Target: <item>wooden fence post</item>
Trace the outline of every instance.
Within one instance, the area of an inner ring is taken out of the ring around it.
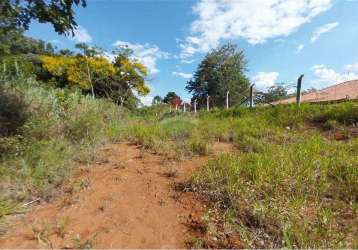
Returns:
[[[226,96],[226,109],[230,108],[229,107],[229,93],[231,92],[227,91]]]
[[[123,98],[124,97],[120,96],[121,102],[121,106],[123,106]]]
[[[183,106],[183,111],[185,114],[186,110],[186,106],[184,101]]]
[[[195,98],[194,103],[194,113],[198,112],[197,111],[197,101]]]
[[[210,107],[209,102],[210,97],[211,96],[207,95],[207,111],[209,112],[210,111]]]
[[[297,87],[297,91],[296,100],[297,106],[300,106],[301,100],[301,94],[302,80],[304,76],[303,74],[298,78]]]
[[[19,76],[19,69],[17,60],[15,60],[14,65],[15,63],[16,75],[17,76]]]
[[[3,74],[3,79],[5,82],[6,78],[6,63],[4,59],[3,64],[3,72],[4,76]]]
[[[250,108],[253,108],[254,104],[253,95],[253,89],[254,85],[253,83],[250,87],[250,91],[249,89],[250,93],[250,97],[249,102]]]

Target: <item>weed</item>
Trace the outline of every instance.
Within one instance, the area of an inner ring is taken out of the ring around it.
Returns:
[[[78,249],[89,249],[93,248],[95,239],[96,238],[96,234],[93,235],[87,239],[85,239],[87,240],[81,239],[80,235],[76,235],[72,240],[74,243],[74,244],[73,248]]]
[[[193,237],[190,242],[189,244],[191,248],[196,249],[203,249],[205,246],[205,241],[200,237]]]
[[[5,235],[7,231],[8,224],[5,220],[5,219],[0,217],[0,237],[3,235]]]
[[[178,170],[172,167],[171,167],[165,172],[165,176],[169,178],[173,178],[177,177],[178,174]]]
[[[62,238],[64,238],[66,234],[67,228],[70,222],[70,218],[66,216],[67,217],[59,218],[56,222],[56,226],[55,231],[58,236]]]
[[[33,238],[37,240],[39,244],[52,248],[52,245],[50,239],[49,241],[49,237],[51,233],[51,228],[49,224],[47,223],[35,221],[32,225],[32,228]]]
[[[8,200],[0,200],[0,218],[4,217],[4,216],[12,214],[17,212],[19,209],[18,205]]]

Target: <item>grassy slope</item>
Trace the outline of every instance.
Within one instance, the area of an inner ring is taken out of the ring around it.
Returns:
[[[220,219],[224,225],[222,231],[238,235],[247,247],[271,248],[276,247],[320,248],[335,247],[357,247],[358,221],[358,139],[352,139],[352,126],[356,126],[358,119],[358,103],[342,103],[328,106],[304,105],[298,110],[293,106],[282,106],[274,108],[258,109],[251,112],[246,110],[219,111],[204,117],[208,123],[220,124],[222,120],[226,121],[221,133],[228,135],[241,153],[236,154],[224,154],[211,161],[196,173],[192,180],[194,189],[199,191],[212,201],[218,209]],[[341,141],[331,140],[330,133],[335,134],[340,138],[347,139]],[[223,240],[223,235],[212,229],[210,233]]]
[[[358,139],[352,139],[358,119],[358,107],[356,103],[346,103],[322,106],[316,105],[304,105],[298,110],[293,106],[281,106],[274,108],[215,110],[209,114],[205,112],[196,115],[171,113],[163,106],[148,108],[131,113],[105,100],[93,100],[78,93],[44,88],[30,81],[18,85],[29,105],[29,116],[16,135],[0,139],[0,189],[0,216],[16,212],[16,205],[37,197],[49,197],[70,172],[76,161],[90,161],[94,156],[94,147],[108,141],[129,141],[141,145],[146,149],[169,158],[180,159],[197,154],[206,154],[210,152],[212,142],[216,140],[231,142],[237,147],[239,153],[219,156],[197,172],[192,180],[192,187],[216,204],[215,209],[223,226],[219,226],[208,216],[208,234],[224,242],[222,231],[232,237],[239,236],[247,247],[357,247],[357,235]],[[334,137],[345,140],[336,141]]]
[[[12,87],[8,86],[13,93],[14,85],[18,93],[21,93],[21,98],[27,104],[26,113],[26,121],[21,127],[17,128],[17,133],[11,136],[0,137],[0,219],[4,215],[16,212],[20,204],[38,197],[49,198],[54,190],[60,186],[64,178],[69,175],[75,163],[79,161],[84,162],[93,160],[95,147],[107,141],[117,140],[121,125],[128,116],[128,112],[105,100],[96,100],[84,96],[77,92],[43,87],[34,81],[27,79],[11,83]]]
[[[208,154],[211,143],[216,140],[232,142],[240,153],[220,155],[197,172],[192,180],[192,187],[214,203],[216,216],[208,216],[207,224],[208,234],[227,247],[231,244],[225,238],[238,237],[246,247],[357,247],[358,219],[357,213],[358,175],[358,140],[355,136],[358,119],[358,103],[342,103],[329,105],[302,105],[298,110],[294,105],[254,109],[236,108],[228,110],[215,110],[210,113],[203,112],[195,116],[188,114],[169,114],[164,111],[165,107],[142,110],[136,124],[127,130],[126,138],[154,152],[172,158],[180,159],[195,154]],[[220,225],[212,222],[220,220]]]

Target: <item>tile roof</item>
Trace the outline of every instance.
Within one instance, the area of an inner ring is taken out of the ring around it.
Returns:
[[[302,94],[301,98],[301,102],[324,102],[337,101],[349,99],[350,100],[354,99],[358,99],[358,80],[353,80],[338,84],[319,90],[310,93]],[[296,103],[296,97],[292,97],[287,99],[286,99],[275,102],[272,104],[281,104]]]

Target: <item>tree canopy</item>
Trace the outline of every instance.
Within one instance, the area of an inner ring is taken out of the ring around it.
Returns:
[[[162,97],[158,96],[155,96],[152,101],[152,105],[155,105],[163,103],[163,101]]]
[[[10,31],[5,33],[4,31],[0,29],[0,57],[8,55],[31,54],[50,54],[54,53],[55,49],[53,45],[49,43],[24,36],[24,29],[14,29]]]
[[[182,101],[180,97],[174,92],[168,92],[166,96],[163,98],[163,102],[169,104],[173,107],[180,106],[182,103]]]
[[[179,98],[179,96],[174,92],[168,92],[166,96],[163,98],[163,102],[169,104],[171,100],[175,98]]]
[[[74,18],[74,12],[73,10],[74,6],[79,6],[86,7],[86,0],[53,0],[49,1],[45,0],[0,0],[0,28],[4,31],[9,31],[18,28],[28,29],[31,22],[34,19],[41,23],[51,23],[57,33],[61,34],[68,33],[73,33],[77,25],[77,24]]]
[[[276,101],[284,99],[288,97],[288,92],[286,88],[281,84],[282,85],[277,85],[269,87],[266,92],[264,91],[257,91],[255,94],[255,103],[260,104],[268,104],[273,102]]]
[[[139,101],[135,94],[144,96],[148,94],[150,90],[146,84],[145,79],[147,75],[147,68],[136,60],[129,57],[129,54],[118,51],[113,62],[104,57],[100,49],[90,47],[85,44],[79,44],[75,46],[81,49],[84,53],[75,55],[71,53],[51,55],[45,55],[41,56],[42,66],[45,72],[41,75],[46,77],[41,80],[54,83],[58,87],[80,88],[85,92],[91,92],[96,97],[104,97],[112,99],[116,103],[125,105],[129,107],[135,107]]]
[[[208,53],[199,65],[192,79],[187,82],[186,89],[193,94],[192,100],[196,99],[199,106],[203,106],[206,105],[206,98],[209,94],[211,103],[217,106],[225,106],[227,90],[230,92],[230,105],[234,105],[242,102],[247,96],[249,84],[249,81],[244,73],[246,70],[247,62],[243,51],[238,49],[237,45],[230,44],[226,44]]]

